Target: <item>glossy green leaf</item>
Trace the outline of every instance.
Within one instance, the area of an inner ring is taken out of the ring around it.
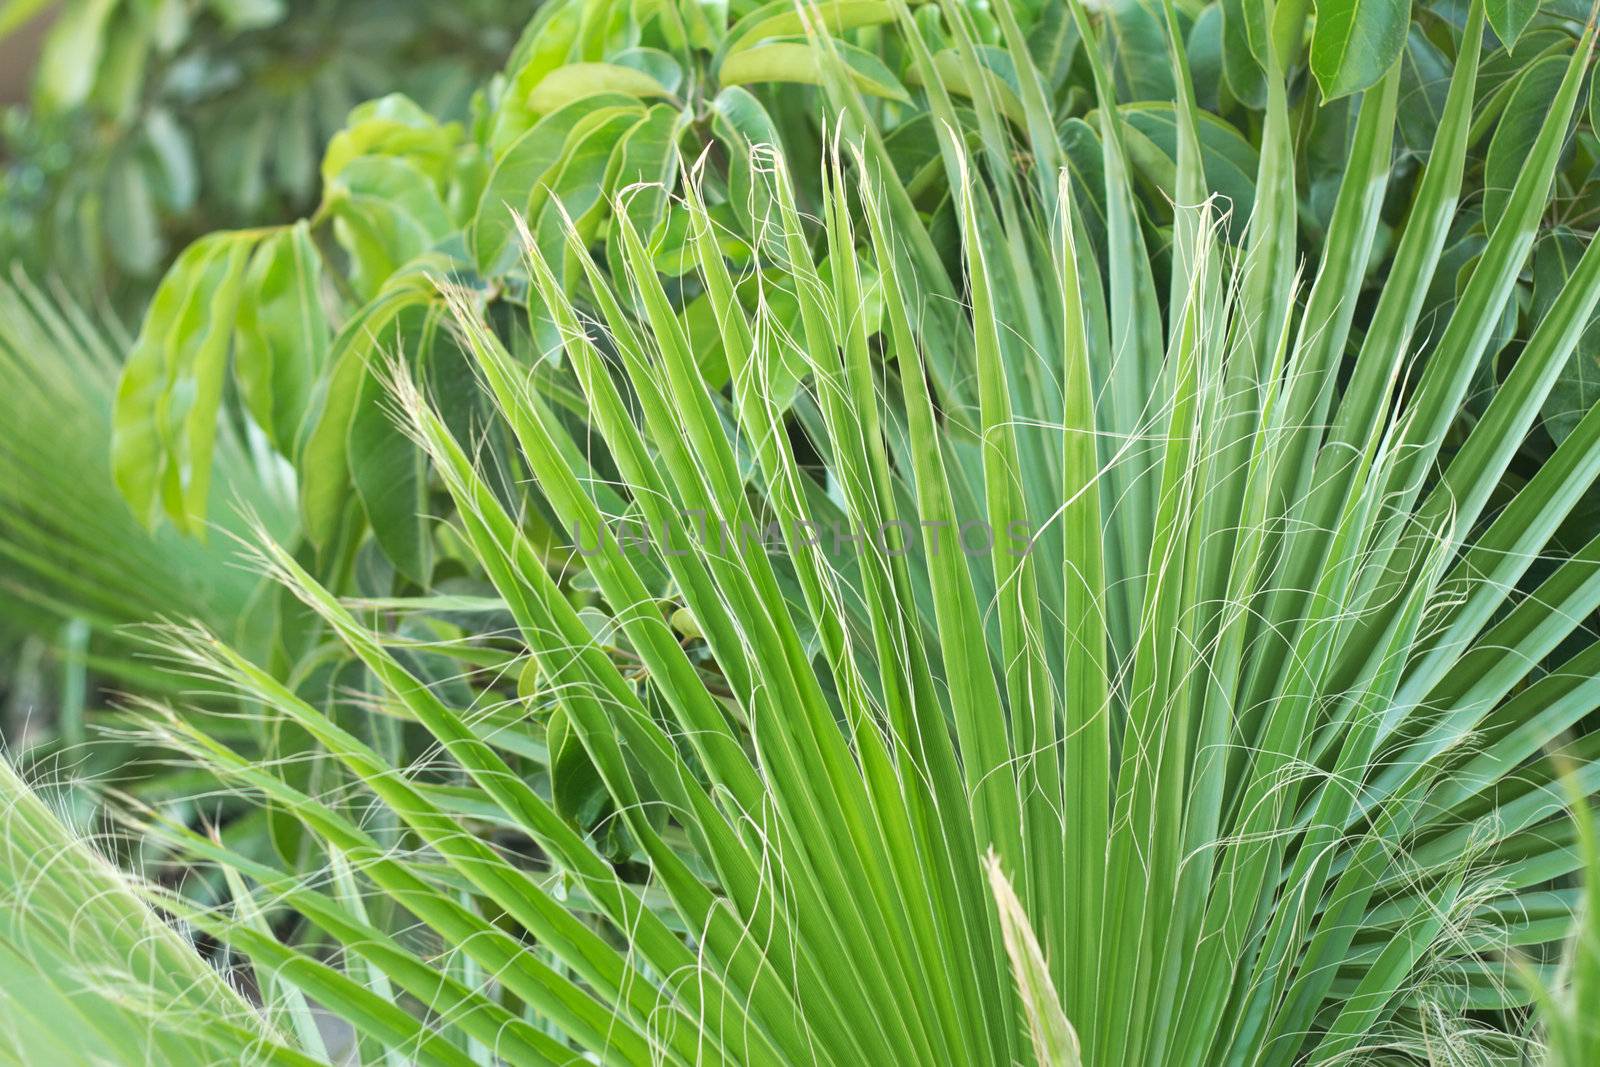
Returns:
[[[1491,229],[1503,213],[1517,178],[1522,172],[1544,116],[1549,112],[1568,65],[1567,57],[1552,54],[1537,61],[1521,72],[1498,122],[1485,164],[1483,205],[1485,224]]]
[[[832,34],[839,34],[858,27],[876,25],[893,21],[895,16],[893,5],[882,0],[822,0],[801,13],[787,0],[772,0],[743,16],[728,32],[726,50],[730,55],[770,38],[805,36],[809,27],[816,27]]]
[[[1014,86],[994,67],[995,53],[986,51],[980,55],[981,62],[966,62],[957,49],[946,49],[932,56],[932,66],[941,84],[950,92],[974,99],[981,98],[992,102],[997,109],[1020,128],[1025,128],[1027,121],[1025,111]],[[923,84],[920,70],[914,69],[907,74],[910,84]]]
[[[1150,100],[1171,101],[1175,86],[1169,65],[1156,59],[1165,55],[1165,41],[1159,9],[1143,0],[1118,0],[1105,6],[1105,31],[1109,46],[1115,59],[1114,67],[1118,100],[1127,103]]]
[[[318,389],[307,415],[306,434],[295,463],[300,475],[300,505],[305,532],[316,545],[330,544],[350,503],[349,440],[359,401],[366,389],[367,378],[375,368],[374,360],[394,351],[397,319],[404,313],[428,306],[434,300],[432,281],[424,274],[412,273],[393,277],[379,296],[346,324],[332,344],[328,373]]]
[[[1256,150],[1228,122],[1202,111],[1197,124],[1206,189],[1225,198],[1218,206],[1218,213],[1229,212],[1228,231],[1236,235],[1244,233],[1252,214],[1255,198],[1255,180],[1259,162]],[[1123,106],[1120,110],[1125,121],[1131,160],[1157,188],[1170,188],[1174,180],[1177,152],[1177,119],[1174,107],[1166,103],[1148,101],[1141,104]]]
[[[1406,48],[1400,60],[1402,71],[1401,93],[1398,110],[1398,125],[1405,146],[1414,153],[1424,154],[1434,142],[1442,117],[1453,65],[1420,27],[1414,24],[1408,31]]]
[[[1186,45],[1187,58],[1198,105],[1213,112],[1221,109],[1221,91],[1224,87],[1223,23],[1224,11],[1221,2],[1205,6],[1189,29]]]
[[[325,203],[333,217],[335,235],[352,259],[351,284],[364,299],[373,299],[388,278],[405,265],[436,246],[455,229],[437,190],[420,168],[403,158],[365,155],[345,165],[329,187]]]
[[[542,202],[550,179],[565,162],[570,152],[596,127],[620,115],[642,116],[644,110],[636,99],[622,94],[608,93],[574,102],[540,119],[537,124],[510,145],[496,162],[483,190],[466,237],[481,271],[488,273],[506,269],[515,258],[516,214],[528,219],[535,205]]]
[[[1310,65],[1324,97],[1330,99],[1362,90],[1375,83],[1389,68],[1404,48],[1410,12],[1410,0],[1321,0],[1317,6],[1317,19],[1310,50]]]
[[[1512,48],[1539,8],[1539,0],[1485,0],[1487,17],[1496,34],[1508,48]]]
[[[203,532],[210,492],[211,465],[228,359],[248,258],[257,236],[250,233],[224,233],[201,239],[184,252],[162,282],[123,371],[115,402],[112,462],[117,484],[137,516],[152,525],[159,507],[181,528],[197,535]]]
[[[1591,318],[1545,399],[1542,409],[1543,424],[1558,445],[1571,434],[1581,418],[1600,402],[1600,314]],[[1533,264],[1533,297],[1528,316],[1535,323],[1542,322],[1555,303],[1558,294],[1573,272],[1585,248],[1585,239],[1568,231],[1556,231],[1543,238],[1535,250]]]
[[[438,186],[446,175],[462,135],[460,128],[453,124],[442,124],[404,95],[392,94],[359,105],[350,112],[344,127],[332,137],[323,156],[321,170],[324,186],[331,186],[352,162],[365,157],[393,158],[409,162]]]
[[[432,521],[428,513],[427,477],[422,454],[393,418],[383,403],[384,389],[381,376],[369,367],[354,402],[347,446],[349,476],[377,542],[397,570],[417,586],[428,588],[432,569]],[[418,332],[406,331],[398,340],[408,359],[426,360],[434,326],[426,321]]]
[[[565,710],[558,708],[551,713],[547,726],[547,744],[551,753],[550,772],[553,804],[560,813],[585,830],[595,829],[609,807],[609,796],[606,792],[602,778],[585,751],[577,734],[571,729]]]
[[[1222,22],[1222,60],[1224,75],[1229,89],[1238,100],[1253,108],[1264,108],[1266,101],[1266,76],[1264,67],[1251,50],[1244,7],[1251,0],[1221,0]]]
[[[831,42],[825,48],[803,38],[770,41],[741,50],[725,58],[717,74],[723,87],[774,82],[819,85],[826,84],[818,65],[832,61],[830,53],[837,55],[855,86],[869,95],[900,101],[908,100],[905,88],[877,56],[856,46],[840,41]]]
[[[547,114],[575,102],[606,94],[619,94],[647,100],[652,98],[671,95],[669,89],[649,73],[630,67],[606,63],[577,63],[563,66],[551,72],[534,87],[528,98],[529,107],[536,114]]]
[[[669,105],[657,105],[618,141],[606,175],[604,193],[613,199],[612,209],[626,212],[639,232],[653,234],[665,213],[681,162],[677,145],[688,116]],[[619,258],[608,253],[608,259],[618,263]]]
[[[329,326],[322,293],[323,263],[304,222],[265,239],[253,256],[238,313],[238,333],[235,341],[234,370],[242,397],[253,418],[282,453],[292,456],[314,382],[324,369],[329,346]]]

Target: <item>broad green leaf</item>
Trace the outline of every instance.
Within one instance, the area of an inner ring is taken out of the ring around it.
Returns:
[[[541,80],[528,96],[529,108],[536,114],[548,114],[575,102],[602,95],[617,94],[644,99],[671,95],[670,90],[650,74],[630,67],[606,63],[574,63],[557,68]]]
[[[726,57],[718,70],[718,80],[723,87],[773,82],[821,85],[827,84],[819,64],[830,62],[829,53],[837,55],[855,86],[865,93],[890,100],[905,101],[909,98],[899,81],[877,56],[857,46],[836,40],[824,46],[802,38],[771,41],[742,50]]]
[[[322,546],[331,543],[350,502],[349,441],[356,410],[375,360],[396,344],[397,319],[405,312],[427,307],[433,300],[433,285],[424,272],[402,274],[390,280],[382,294],[345,324],[332,346],[328,373],[319,387],[308,410],[305,437],[295,461],[300,477],[300,508],[305,531],[313,543]],[[433,265],[443,273],[444,264]]]
[[[507,85],[490,121],[486,144],[497,160],[507,147],[532,127],[539,120],[527,103],[530,92],[551,72],[573,57],[583,18],[583,8],[581,4],[560,3],[543,5],[524,33],[507,65]]]
[[[157,178],[156,189],[164,209],[179,213],[187,211],[193,206],[199,185],[198,166],[194,145],[187,131],[176,121],[171,112],[161,108],[152,108],[145,116],[142,132],[153,163],[153,170]]]
[[[1027,123],[1026,113],[1014,87],[988,62],[969,63],[958,49],[947,49],[933,55],[932,66],[941,84],[950,92],[971,98],[986,96],[1001,113],[1020,128],[1025,128]],[[914,68],[908,74],[907,80],[913,84],[922,84],[921,71]],[[992,59],[994,53],[986,51],[981,58]]]
[[[694,344],[696,361],[701,373],[709,384],[719,389],[727,385],[730,375],[730,365],[718,331],[718,321],[711,297],[705,293],[686,304],[679,314],[685,336]]]
[[[209,496],[212,457],[228,359],[248,258],[258,235],[248,232],[225,232],[201,239],[184,252],[162,281],[122,373],[113,414],[112,466],[119,489],[142,522],[154,524],[159,506],[183,531],[202,534]]]
[[[612,209],[626,211],[639,233],[653,234],[666,210],[680,164],[677,142],[688,120],[687,114],[669,105],[656,105],[620,140],[613,154],[604,182],[603,195],[613,199]],[[608,252],[608,261],[620,262],[619,256]]]
[[[1485,0],[1487,17],[1496,34],[1505,44],[1508,49],[1512,48],[1539,8],[1539,0]]]
[[[105,32],[106,47],[96,71],[91,103],[101,113],[119,124],[132,123],[145,85],[145,70],[153,45],[147,21],[136,11],[124,6],[113,17]]]
[[[1558,445],[1569,436],[1581,418],[1600,402],[1600,314],[1591,318],[1545,399],[1542,408],[1544,427]],[[1533,264],[1533,295],[1529,317],[1534,324],[1541,323],[1555,303],[1557,295],[1570,277],[1584,250],[1585,239],[1569,231],[1558,230],[1545,236],[1535,250]]]
[[[105,49],[108,24],[119,7],[117,0],[86,0],[68,6],[61,16],[61,24],[52,32],[40,57],[37,81],[40,99],[47,107],[65,109],[82,104],[92,91]]]
[[[1246,21],[1245,6],[1253,0],[1221,0],[1222,21],[1221,44],[1223,71],[1227,85],[1234,97],[1248,106],[1259,109],[1265,106],[1267,93],[1265,67],[1252,53]]]
[[[1096,263],[1104,262],[1106,254],[1107,206],[1103,152],[1096,129],[1080,118],[1072,118],[1062,124],[1060,132],[1065,168],[1070,176],[1078,239],[1087,242]]]
[[[1387,71],[1404,48],[1410,12],[1410,0],[1319,0],[1310,53],[1310,65],[1325,99],[1335,98],[1370,87]]]
[[[1255,179],[1259,161],[1256,150],[1228,122],[1206,112],[1199,112],[1197,126],[1207,192],[1219,194],[1226,200],[1218,205],[1218,213],[1229,212],[1228,231],[1236,236],[1245,233],[1255,202]],[[1131,160],[1158,189],[1170,188],[1174,179],[1178,147],[1177,118],[1173,105],[1164,102],[1148,101],[1121,107]]]
[[[1444,109],[1453,65],[1418,25],[1413,24],[1408,32],[1406,49],[1401,58],[1402,72],[1401,92],[1398,111],[1398,124],[1403,142],[1408,149],[1420,155],[1426,154],[1436,139]]]
[[[1582,416],[1600,403],[1600,345],[1592,328],[1572,354],[1552,388],[1544,405],[1545,426],[1550,435],[1559,443],[1569,436]]]
[[[677,94],[682,87],[684,79],[684,69],[673,55],[660,49],[647,47],[637,47],[624,50],[612,56],[612,61],[617,65],[640,71],[652,77],[668,94]]]
[[[651,166],[654,180],[660,180],[671,147],[670,134],[677,116],[672,108],[656,108],[656,122],[632,111],[616,113],[569,139],[564,160],[547,176],[545,196],[534,201],[538,206],[532,228],[534,239],[556,259],[565,240],[565,227],[569,221],[586,241],[593,238],[607,207],[622,162],[617,156],[635,131],[646,127],[638,146],[644,158],[636,167]]]
[[[350,283],[365,300],[374,298],[390,275],[425,252],[433,248],[455,229],[435,186],[420,169],[403,157],[365,156],[352,160],[339,172],[328,188],[324,205],[334,219],[334,233],[351,258]]]
[[[730,87],[720,91],[713,101],[712,129],[728,154],[728,202],[739,221],[743,232],[753,237],[772,214],[768,184],[759,178],[755,170],[757,166],[756,145],[775,146],[781,143],[781,137],[767,111],[751,93],[741,87]],[[640,226],[635,218],[635,224],[641,233],[651,233],[654,229]]]
[[[618,157],[631,133],[642,126],[652,130],[639,145],[646,154],[671,152],[670,132],[676,118],[672,108],[656,108],[659,121],[652,126],[648,119],[630,111],[617,112],[570,138],[564,160],[547,176],[544,195],[533,199],[534,216],[526,236],[554,262],[566,261],[567,227],[572,227],[586,246],[593,240],[607,213],[617,173]],[[537,304],[530,305],[530,323],[535,350],[541,353],[558,352],[561,343],[554,326]],[[569,280],[576,277],[577,265],[569,264],[562,273]],[[655,161],[658,178],[665,161],[658,155]],[[656,138],[654,145],[646,142],[652,135]],[[640,206],[649,209],[649,200]]]
[[[1156,60],[1165,54],[1165,38],[1159,10],[1147,0],[1117,0],[1105,6],[1104,34],[1114,58],[1118,102],[1169,101],[1173,99],[1174,85],[1170,64]]]
[[[540,119],[536,125],[512,143],[497,160],[479,200],[476,211],[467,232],[468,244],[481,271],[488,275],[507,268],[514,259],[515,214],[528,219],[536,202],[541,204],[549,180],[562,166],[570,152],[597,126],[620,114],[643,115],[643,108],[637,100],[624,94],[608,93],[574,102]]]
[[[106,226],[112,256],[119,265],[135,276],[149,275],[160,263],[165,246],[160,232],[155,203],[148,172],[137,157],[127,156],[107,176],[106,207]]]
[[[1486,227],[1492,230],[1505,208],[1517,178],[1522,172],[1545,115],[1549,112],[1568,65],[1567,57],[1552,54],[1537,61],[1521,72],[1500,118],[1490,145],[1484,169],[1483,212]]]
[[[1076,26],[1066,5],[1049,4],[1042,7],[1028,33],[1028,48],[1032,61],[1049,92],[1059,90],[1068,77],[1080,40]]]
[[[791,0],[771,0],[743,16],[728,32],[726,51],[730,55],[770,38],[805,36],[809,27],[815,27],[836,35],[854,28],[892,22],[896,18],[893,6],[884,0],[823,0],[798,11]]]
[[[1207,5],[1196,18],[1188,34],[1186,49],[1197,105],[1213,113],[1221,108],[1221,92],[1224,87],[1223,23],[1224,11],[1221,2]]]
[[[404,95],[393,94],[360,104],[351,111],[344,128],[334,135],[324,153],[321,168],[324,186],[331,185],[353,161],[368,156],[402,159],[412,164],[441,190],[462,136],[461,128],[455,124],[442,124]]]
[[[422,453],[397,424],[385,404],[382,377],[369,368],[355,401],[347,446],[349,475],[376,540],[397,570],[418,586],[429,587],[432,567],[432,521],[428,513],[427,478]],[[409,359],[426,360],[436,326],[427,320],[419,331],[405,331],[397,345]]]
[[[329,347],[329,327],[321,292],[323,264],[305,222],[265,239],[254,254],[238,312],[238,333],[235,341],[234,370],[243,400],[258,424],[282,453],[292,456],[314,382],[323,371]]]
[[[587,832],[596,829],[611,802],[603,780],[583,747],[578,734],[572,730],[565,709],[558,707],[551,712],[546,729],[547,743],[550,753],[550,773],[552,801],[557,811]]]

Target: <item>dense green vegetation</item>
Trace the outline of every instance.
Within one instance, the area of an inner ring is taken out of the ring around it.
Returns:
[[[320,1063],[351,1040],[362,1063],[1595,1063],[1600,957],[1593,816],[1600,699],[1600,255],[1592,245],[1599,159],[1591,13],[1554,4],[1135,4],[550,2],[458,120],[400,92],[354,107],[321,156],[318,198],[303,220],[206,233],[166,270],[135,339],[19,277],[0,327],[10,434],[0,461],[21,475],[0,540],[31,631],[127,694],[103,713],[101,690],[63,686],[59,736],[34,752],[119,770],[73,799],[112,820],[126,882],[68,851],[83,880],[36,899],[28,849],[8,855],[19,957],[60,996],[0,1004],[8,1027],[45,1025],[81,1004],[198,1048],[172,1055]],[[164,915],[237,980],[260,1015],[205,979],[183,1012],[159,995],[102,1005],[57,925],[77,894],[103,900],[160,953],[177,952]],[[71,507],[39,438],[63,418],[82,423],[69,469],[93,470],[101,501]],[[19,837],[73,838],[15,777],[4,780]]]

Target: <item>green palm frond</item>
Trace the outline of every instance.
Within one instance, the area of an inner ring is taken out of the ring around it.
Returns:
[[[62,821],[18,775],[8,761],[0,760],[0,973],[0,1063],[20,1066],[46,1063],[147,1064],[154,1062],[191,1065],[274,1064],[297,1067],[318,1062],[284,1044],[236,990],[194,953],[190,944],[144,904],[128,878]]]

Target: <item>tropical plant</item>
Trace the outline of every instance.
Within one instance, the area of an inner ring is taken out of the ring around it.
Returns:
[[[139,511],[199,527],[230,350],[243,411],[296,465],[309,549],[257,532],[260,561],[359,667],[343,695],[198,627],[163,629],[157,645],[184,673],[302,741],[271,761],[162,701],[138,705],[147,731],[279,820],[276,856],[158,804],[126,809],[136,839],[231,890],[231,909],[156,883],[145,899],[245,959],[283,1045],[319,1055],[307,1001],[353,1025],[366,1062],[1077,1063],[1513,1062],[1540,1054],[1528,1014],[1573,928],[1583,835],[1568,808],[1600,787],[1590,714],[1600,703],[1600,543],[1580,515],[1600,472],[1600,406],[1589,404],[1524,480],[1511,476],[1600,304],[1600,253],[1585,241],[1513,347],[1518,283],[1562,188],[1595,32],[1551,43],[1560,71],[1505,190],[1473,183],[1472,147],[1527,112],[1485,110],[1484,4],[1467,10],[1426,151],[1405,144],[1404,61],[1341,82],[1317,66],[1333,7],[1320,11],[1308,62],[1323,89],[1354,88],[1345,158],[1320,226],[1302,204],[1297,128],[1323,114],[1301,76],[1305,7],[1241,5],[1262,92],[1248,218],[1219,197],[1179,13],[1150,16],[1169,63],[1167,162],[1153,158],[1120,94],[1134,68],[1119,10],[1055,23],[1022,7],[851,3],[717,15],[701,5],[554,5],[533,25],[472,132],[444,127],[399,98],[372,104],[329,149],[323,207],[307,225],[203,239],[165,280],[120,385],[116,474]],[[354,580],[364,526],[396,570],[387,596]],[[1458,206],[1492,196],[1481,242],[1451,261]],[[1582,1055],[1571,1009],[1554,1010],[1547,1031],[1555,1055]],[[1089,94],[1038,58],[1069,37]],[[746,91],[728,66],[740,67],[816,89]],[[312,315],[328,283],[344,289],[337,331]],[[1582,941],[1572,989],[1590,989]]]

